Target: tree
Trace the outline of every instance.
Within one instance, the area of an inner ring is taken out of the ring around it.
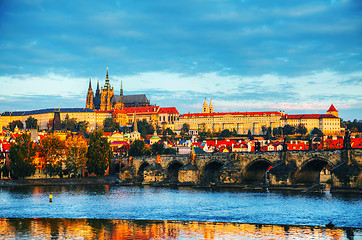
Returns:
[[[106,118],[104,121],[104,129],[103,127],[104,132],[110,132],[119,131],[120,127],[119,123],[118,123],[112,118]]]
[[[272,133],[271,135],[272,132],[271,127],[269,127],[266,129],[265,138],[265,139],[270,140],[272,137]]]
[[[58,136],[54,134],[50,134],[41,140],[39,148],[40,152],[39,156],[44,158],[45,162],[44,169],[46,174],[50,176],[51,177],[57,175],[62,176],[62,165],[63,159],[65,155],[65,146],[64,142],[60,140]]]
[[[281,127],[277,127],[279,128],[274,128],[273,130],[273,134],[274,136],[278,136],[283,134],[283,128]]]
[[[323,132],[319,129],[318,128],[314,128],[311,132],[311,134],[316,135],[319,137],[322,137],[323,136]]]
[[[135,140],[130,147],[129,152],[129,156],[137,156],[150,155],[151,153],[150,149],[145,145],[144,141],[140,140]]]
[[[296,129],[295,132],[301,134],[301,135],[305,135],[308,131],[306,127],[304,125],[300,124],[299,124]]]
[[[227,129],[224,129],[220,134],[219,136],[222,137],[229,137],[233,134]]]
[[[23,123],[19,120],[14,120],[16,121],[13,121],[9,123],[9,127],[11,131],[15,131],[13,130],[17,127],[16,126],[20,129],[23,129],[24,127]]]
[[[163,153],[165,149],[164,144],[160,141],[158,142],[157,142],[152,145],[151,146],[151,151],[152,155],[159,155],[163,154]]]
[[[137,123],[138,131],[142,134],[140,135],[144,138],[146,138],[146,135],[151,134],[153,134],[155,130],[152,124],[148,123],[144,118],[142,121],[137,121]]]
[[[77,134],[80,134],[86,137],[88,137],[88,133],[87,130],[89,126],[89,122],[83,121],[81,121],[77,123],[76,126],[75,131],[79,133]]]
[[[29,118],[25,121],[26,125],[26,129],[37,129],[38,126],[37,121],[39,121],[31,116],[29,116]]]
[[[248,134],[247,134],[249,139],[253,138],[252,137],[252,134],[250,130],[248,130]]]
[[[290,125],[286,125],[283,127],[283,131],[284,135],[294,135],[295,133],[295,127]]]
[[[103,136],[103,131],[101,130],[97,130],[99,131],[94,131],[90,136],[88,149],[87,156],[88,160],[86,165],[89,172],[90,173],[94,173],[98,176],[102,176],[106,173],[105,172],[110,165],[110,164],[112,157],[112,153],[110,145],[106,137]]]
[[[36,153],[36,149],[31,139],[30,135],[25,133],[16,138],[16,142],[12,144],[9,151],[10,166],[12,174],[15,178],[24,178],[33,175],[35,172],[35,165],[33,161]]]
[[[62,130],[68,131],[69,130],[73,132],[74,130],[75,132],[77,122],[75,118],[69,119],[69,115],[67,114],[64,120],[63,122],[62,120],[61,126]]]
[[[67,147],[66,156],[66,162],[65,160],[67,170],[71,173],[72,173],[76,176],[80,175],[81,177],[83,166],[84,168],[87,158],[87,149],[88,151],[87,143],[85,139],[82,135],[73,135],[75,136],[68,137],[66,141],[66,149]]]
[[[185,122],[182,126],[181,131],[183,130],[185,134],[188,134],[190,129],[190,125],[186,123]]]

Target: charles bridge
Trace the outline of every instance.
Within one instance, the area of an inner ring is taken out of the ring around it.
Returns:
[[[244,186],[273,187],[310,186],[317,185],[320,183],[320,173],[323,169],[327,169],[330,174],[330,182],[335,189],[339,188],[362,189],[362,149],[343,149],[339,150],[290,151],[262,152],[228,153],[200,154],[178,155],[164,155],[122,158],[121,167],[119,177],[121,182],[125,184],[136,184],[192,186],[240,187]]]

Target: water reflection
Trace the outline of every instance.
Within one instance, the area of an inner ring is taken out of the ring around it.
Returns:
[[[362,229],[354,228],[339,228],[329,229],[321,227],[294,226],[280,225],[250,224],[233,223],[182,221],[160,221],[138,220],[83,219],[45,218],[34,219],[6,218],[0,219],[0,238],[13,239],[65,239],[74,239],[78,238],[93,239],[252,239],[301,239],[358,239],[362,237]]]

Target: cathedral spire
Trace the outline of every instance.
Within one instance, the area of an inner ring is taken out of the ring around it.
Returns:
[[[88,90],[92,90],[91,81],[91,77],[89,81],[89,86]]]
[[[111,86],[109,82],[108,69],[108,68],[107,66],[107,70],[105,82],[104,89],[111,89]]]

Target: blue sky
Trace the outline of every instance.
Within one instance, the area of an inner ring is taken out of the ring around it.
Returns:
[[[288,113],[325,113],[331,104],[335,106],[343,119],[362,119],[362,2],[357,0],[312,1],[280,0],[249,0],[229,1],[223,0],[147,1],[123,1],[1,0],[0,8],[0,112],[58,107],[85,107],[86,94],[90,77],[94,90],[98,79],[103,86],[107,66],[109,70],[110,82],[118,95],[122,80],[125,94],[146,93],[152,104],[177,107],[180,113],[200,112],[205,97],[212,100],[216,112],[282,110]]]

